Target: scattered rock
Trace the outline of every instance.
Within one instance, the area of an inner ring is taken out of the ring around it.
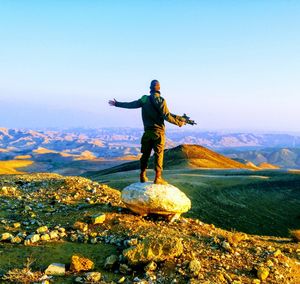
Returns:
[[[48,232],[48,227],[46,226],[41,226],[43,227],[39,227],[36,231],[38,234],[42,234]]]
[[[40,235],[38,234],[29,234],[31,235],[27,236],[26,240],[29,240],[31,244],[32,243],[35,243],[39,241],[40,239]]]
[[[76,283],[83,283],[84,280],[83,277],[76,277],[75,280]]]
[[[157,264],[153,261],[151,261],[151,262],[147,264],[144,268],[145,271],[147,272],[151,271],[155,271],[157,267]]]
[[[259,279],[263,281],[266,280],[269,275],[270,270],[269,269],[264,267],[260,267],[257,271],[257,275]]]
[[[19,192],[16,187],[3,186],[0,190],[0,195],[10,196],[14,196],[19,194]]]
[[[117,283],[124,283],[126,279],[124,276],[120,278]]]
[[[73,228],[80,231],[85,232],[88,230],[88,224],[87,224],[83,222],[78,221],[74,223]]]
[[[278,257],[278,256],[282,255],[282,253],[280,249],[277,249],[273,254],[274,257]]]
[[[85,273],[84,275],[87,281],[92,282],[96,282],[100,281],[101,277],[101,273],[99,272],[87,272],[89,273]]]
[[[51,263],[45,271],[45,274],[50,275],[57,276],[61,276],[65,275],[66,270],[65,269],[65,264],[59,263],[52,263],[52,265]]]
[[[40,239],[43,241],[49,241],[51,239],[49,234],[44,234],[42,235],[41,235]]]
[[[50,231],[49,235],[51,240],[56,239],[60,238],[59,237],[58,232],[56,231]]]
[[[200,273],[201,268],[201,264],[199,260],[195,259],[194,259],[190,261],[189,266],[189,270],[191,274],[191,275],[195,277],[196,276]]]
[[[104,222],[106,217],[107,216],[103,213],[98,213],[96,214],[95,214],[91,216],[90,217],[91,223],[94,224],[100,224]]]
[[[225,241],[224,240],[221,244],[223,248],[227,251],[231,253],[233,252],[233,250],[229,243]]]
[[[11,239],[11,243],[13,243],[20,244],[23,240],[21,237],[17,236]]]
[[[78,272],[82,271],[86,271],[90,270],[94,268],[94,262],[91,260],[87,258],[77,255],[73,255],[71,258],[70,270],[73,271]]]
[[[119,267],[119,269],[120,273],[125,274],[129,274],[133,271],[132,270],[127,264],[121,263]]]
[[[12,240],[14,237],[13,235],[7,232],[2,234],[1,235],[0,241],[8,241],[8,242]]]
[[[112,269],[117,262],[118,260],[118,256],[116,255],[110,255],[110,256],[106,258],[104,265],[104,268],[107,269]]]
[[[13,226],[15,228],[20,228],[21,227],[21,223],[17,222],[18,223],[14,223]]]

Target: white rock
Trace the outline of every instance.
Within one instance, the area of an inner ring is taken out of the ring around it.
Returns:
[[[65,264],[57,263],[52,263],[52,265],[51,263],[45,271],[45,274],[50,275],[60,276],[65,275],[66,270],[65,269]]]
[[[85,273],[86,280],[92,282],[96,282],[100,281],[101,277],[101,273],[99,272],[87,272],[89,273]]]
[[[128,186],[122,191],[121,197],[123,202],[133,211],[142,215],[146,215],[149,213],[161,214],[166,215],[171,215],[180,214],[188,211],[191,207],[191,202],[189,198],[181,191],[176,187],[170,184],[164,185],[158,185],[151,182],[144,183],[135,183]]]

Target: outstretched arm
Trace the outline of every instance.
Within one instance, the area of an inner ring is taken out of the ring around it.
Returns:
[[[180,127],[186,124],[185,119],[183,117],[176,115],[170,113],[165,100],[164,99],[160,105],[160,109],[163,116],[165,120],[166,120],[170,123],[174,124]]]
[[[140,99],[135,101],[129,102],[119,102],[114,99],[109,101],[109,105],[112,106],[131,109],[137,108],[140,108],[142,105]]]

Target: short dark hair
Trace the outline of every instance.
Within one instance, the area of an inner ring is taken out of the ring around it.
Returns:
[[[153,90],[156,84],[160,82],[157,80],[152,80],[150,85],[150,89]]]

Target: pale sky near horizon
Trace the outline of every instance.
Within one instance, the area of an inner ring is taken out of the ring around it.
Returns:
[[[171,112],[178,114],[188,113],[197,121],[199,129],[287,131],[300,132],[299,119],[300,91],[300,1],[292,0],[198,1],[194,0],[136,1],[57,0],[49,1],[0,0],[0,127],[84,127],[123,126],[141,127],[140,110],[128,110],[109,107],[107,101],[113,98],[122,101],[132,101],[148,93],[150,80],[156,79],[160,80],[162,96],[166,99]]]

